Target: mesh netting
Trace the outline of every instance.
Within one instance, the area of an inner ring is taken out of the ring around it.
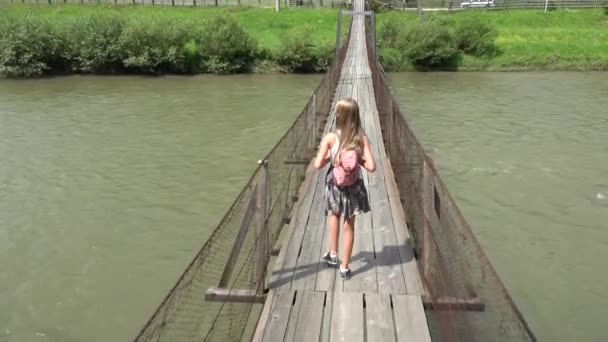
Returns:
[[[260,165],[228,211],[226,215],[161,304],[137,336],[135,341],[239,341],[248,334],[245,329],[249,321],[257,319],[254,304],[210,301],[205,299],[205,293],[210,288],[216,287],[234,290],[251,290],[255,293],[263,292],[260,279],[266,278],[266,268],[270,259],[271,251],[286,220],[292,210],[297,193],[315,149],[332,102],[333,92],[340,76],[340,68],[347,50],[347,43],[337,51],[334,61],[300,115]]]
[[[397,182],[408,227],[413,238],[419,267],[427,294],[427,314],[433,340],[448,341],[536,341],[535,337],[507,291],[436,171],[431,160],[417,140],[402,114],[395,100],[383,70],[374,53],[373,44],[374,39],[373,16],[367,19],[368,51],[369,64],[372,71],[374,88],[386,150]]]

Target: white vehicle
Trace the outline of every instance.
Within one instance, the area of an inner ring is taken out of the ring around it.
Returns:
[[[460,3],[461,7],[465,8],[480,7],[494,7],[495,5],[495,1],[493,0],[468,0]]]

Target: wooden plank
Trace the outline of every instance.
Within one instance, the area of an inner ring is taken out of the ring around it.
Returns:
[[[298,326],[300,317],[300,311],[304,302],[307,301],[306,296],[303,291],[297,291],[295,295],[294,301],[291,310],[286,330],[285,336],[283,337],[283,341],[294,341],[296,328]]]
[[[363,302],[363,293],[339,292],[334,292],[334,299],[331,323],[331,342],[351,342],[364,341]]]
[[[376,266],[378,281],[378,288],[380,292],[397,293],[406,293],[406,288],[403,273],[401,266],[402,260],[399,254],[399,247],[396,240],[395,229],[392,219],[392,214],[389,206],[384,171],[378,146],[381,142],[377,135],[376,128],[372,121],[366,123],[366,131],[368,135],[374,156],[378,159],[376,165],[376,172],[369,175],[369,193],[371,205],[372,221],[374,232],[374,243],[376,250]]]
[[[401,341],[408,342],[413,341],[430,342],[431,340],[427,322],[421,298],[420,296],[412,295],[393,295],[392,297],[394,317],[396,326],[397,336],[397,341]]]
[[[331,337],[331,332],[332,328],[331,325],[333,306],[334,292],[326,292],[324,312],[322,323],[321,333],[321,337],[320,342],[329,342]]]
[[[205,294],[205,300],[208,301],[229,302],[242,303],[264,303],[266,299],[266,294],[256,293],[255,289],[239,289],[221,288],[213,287],[208,289]]]
[[[274,300],[277,295],[276,291],[270,290],[267,296],[259,318],[256,327],[253,337],[251,342],[261,342],[263,339],[270,314]]]
[[[283,255],[282,262],[274,269],[268,284],[268,288],[278,288],[283,287],[290,288],[297,260],[299,249],[302,242],[315,193],[315,186],[309,183],[306,195],[304,197],[300,196],[303,199],[290,223],[292,233],[284,249],[279,254],[279,258]],[[313,176],[309,175],[305,181],[314,179],[316,181],[320,175],[316,171]]]
[[[377,341],[388,342],[395,341],[395,334],[392,310],[390,300],[390,296],[387,294],[373,294],[365,293],[366,313],[367,341]]]
[[[300,342],[317,341],[321,340],[322,325],[325,308],[325,292],[306,291],[303,295],[295,332],[292,340],[288,334],[286,341],[291,341],[291,340]]]
[[[315,188],[315,196],[305,229],[305,232],[300,246],[295,268],[293,275],[292,289],[305,289],[306,283],[309,283],[308,287],[314,289],[317,276],[318,264],[320,263],[319,256],[319,251],[313,251],[313,246],[317,238],[321,240],[323,236],[325,216],[323,212],[324,202],[324,192],[323,190],[325,181],[323,176],[326,171],[326,167],[319,174]],[[318,245],[322,244],[319,241]]]
[[[405,215],[402,207],[394,174],[380,133],[377,142],[379,149],[379,158],[385,175],[385,179],[389,201],[390,210],[392,215],[397,244],[399,247],[399,254],[401,258],[407,294],[425,295],[425,291],[422,283],[418,266],[413,253],[413,245],[406,222]],[[373,115],[376,128],[381,128],[378,112],[374,111]],[[373,100],[374,104],[375,107],[375,100]]]
[[[276,341],[282,341],[285,336],[293,301],[296,291],[290,290],[288,291],[278,291],[273,300],[264,334],[263,341],[273,342]]]

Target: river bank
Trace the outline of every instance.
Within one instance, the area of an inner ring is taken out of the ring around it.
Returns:
[[[331,62],[335,41],[336,9],[286,9],[278,13],[271,9],[245,7],[239,8],[184,8],[96,5],[59,5],[45,6],[9,5],[0,10],[0,77],[32,77],[53,74],[91,73],[96,74],[139,74],[258,73],[323,73]],[[472,71],[489,70],[608,70],[608,12],[600,10],[563,10],[546,13],[533,10],[507,11],[460,11],[456,13],[439,12],[426,14],[426,24],[421,29],[414,12],[386,12],[378,14],[378,37],[380,57],[387,71],[427,70],[431,69]]]

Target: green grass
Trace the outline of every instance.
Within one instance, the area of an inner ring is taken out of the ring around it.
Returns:
[[[52,18],[63,19],[71,16],[74,17],[92,13],[109,13],[126,16],[160,16],[174,18],[184,21],[196,22],[217,15],[225,15],[236,16],[250,35],[260,43],[261,47],[272,48],[278,48],[282,37],[291,29],[309,26],[315,43],[330,43],[335,42],[337,19],[337,10],[328,8],[314,9],[282,9],[278,14],[273,9],[250,7],[227,7],[183,8],[163,6],[137,6],[89,5],[68,4],[64,5],[13,5],[3,8],[7,15],[18,15],[24,12],[34,12],[38,15]],[[343,24],[344,29],[348,28],[346,19]]]
[[[563,9],[545,13],[541,10],[479,11],[461,11],[452,13],[438,12],[426,13],[426,20],[442,19],[454,24],[472,16],[489,21],[498,32],[496,43],[499,53],[491,58],[478,58],[465,55],[459,65],[458,70],[608,70],[608,16],[604,10],[597,9],[571,10]],[[379,15],[378,21],[380,25],[387,21],[409,22],[418,20],[415,13],[405,13],[392,12]]]
[[[490,57],[476,57],[463,55],[456,67],[460,70],[608,70],[608,12],[600,9],[572,10],[563,9],[545,13],[541,10],[475,11],[439,12],[429,12],[425,14],[426,20],[441,20],[451,27],[470,17],[486,19],[498,33],[495,42],[499,53]],[[183,8],[141,6],[75,5],[13,5],[0,8],[0,20],[5,16],[17,16],[30,12],[53,21],[58,21],[93,13],[115,14],[121,16],[144,18],[158,16],[191,23],[190,27],[197,27],[201,21],[213,16],[235,16],[242,24],[247,32],[255,39],[260,50],[274,52],[279,51],[284,37],[291,31],[307,28],[312,42],[319,46],[330,46],[335,40],[337,9],[282,9],[278,14],[272,9],[251,7]],[[416,12],[395,11],[379,13],[377,17],[378,27],[389,21],[405,25],[418,21]],[[390,57],[397,61],[386,69],[392,71],[413,69],[412,64],[397,55],[401,52],[392,49]],[[258,66],[272,65],[272,60],[259,61]],[[345,32],[349,21],[344,19],[343,27]]]

